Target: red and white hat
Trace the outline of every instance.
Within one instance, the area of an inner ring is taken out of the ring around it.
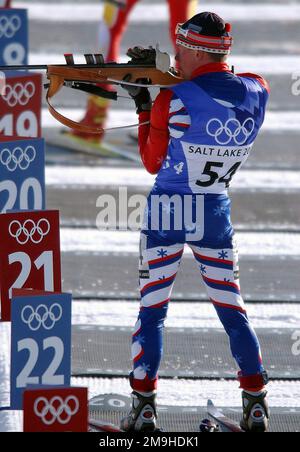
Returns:
[[[230,23],[225,23],[224,20],[214,13],[208,12],[204,12],[199,14],[198,14],[183,24],[178,24],[176,30],[176,43],[189,49],[200,50],[211,53],[218,54],[229,54],[232,46],[233,40],[232,36],[230,35],[231,27]]]

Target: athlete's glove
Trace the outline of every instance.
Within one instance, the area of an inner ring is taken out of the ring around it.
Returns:
[[[143,111],[150,111],[152,106],[152,101],[150,93],[148,88],[132,86],[123,84],[121,86],[127,91],[134,101],[136,106],[136,113],[140,113]],[[149,80],[145,78],[136,80],[136,83],[145,84],[150,84]],[[129,74],[122,79],[126,82],[131,82],[132,76]]]
[[[156,67],[156,50],[150,46],[149,48],[144,48],[140,46],[136,46],[128,49],[127,54],[131,59],[130,63],[135,64],[152,64]]]

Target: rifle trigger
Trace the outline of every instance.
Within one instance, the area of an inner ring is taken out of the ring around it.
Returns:
[[[71,88],[73,88],[75,84],[73,81],[64,81],[64,86]]]

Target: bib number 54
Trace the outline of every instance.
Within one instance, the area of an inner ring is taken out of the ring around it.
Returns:
[[[215,168],[223,168],[224,163],[220,162],[207,162],[203,171],[202,175],[206,175],[209,176],[209,179],[205,181],[199,180],[196,181],[196,185],[203,187],[208,187],[214,184],[215,182],[220,183],[224,183],[226,188],[229,187],[231,181],[234,175],[240,166],[241,162],[236,163],[228,170],[226,174],[222,176],[217,172],[212,169]]]

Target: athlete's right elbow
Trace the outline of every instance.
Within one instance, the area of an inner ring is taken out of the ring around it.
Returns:
[[[146,169],[149,173],[153,175],[157,174],[159,170],[157,168],[147,167],[146,168]]]
[[[148,173],[153,174],[153,175],[158,173],[159,169],[157,165],[157,163],[147,159],[143,156],[142,157],[142,161],[144,166]]]

